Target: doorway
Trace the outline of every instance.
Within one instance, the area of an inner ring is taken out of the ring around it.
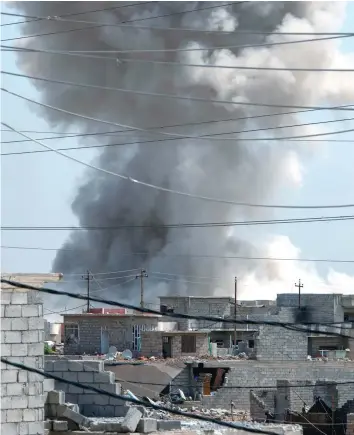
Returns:
[[[172,358],[172,337],[168,336],[163,336],[162,339],[162,349],[163,357],[166,358]]]

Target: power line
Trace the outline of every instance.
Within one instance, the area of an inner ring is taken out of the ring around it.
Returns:
[[[274,432],[266,431],[250,427],[245,425],[232,423],[215,419],[213,418],[185,412],[157,405],[151,402],[147,403],[143,401],[114,393],[109,392],[100,388],[97,388],[90,385],[74,381],[69,381],[66,379],[45,371],[19,363],[11,361],[1,357],[1,362],[17,368],[41,375],[47,378],[51,379],[87,390],[103,395],[144,406],[145,407],[147,406],[156,410],[166,411],[172,414],[178,415],[202,421],[207,421],[218,425],[248,432],[269,435],[278,435]]]
[[[104,226],[83,226],[79,227],[71,226],[16,226],[2,226],[0,230],[5,231],[84,231],[101,231],[106,230],[110,231],[115,230],[131,229],[154,228],[168,228],[172,229],[177,228],[202,228],[225,227],[243,226],[264,225],[278,224],[301,223],[324,222],[337,221],[354,220],[354,215],[345,215],[343,216],[313,217],[305,218],[274,219],[272,220],[246,221],[222,222],[187,223],[152,225],[147,224],[137,225]]]
[[[354,204],[328,205],[309,205],[305,206],[291,205],[280,205],[260,204],[256,204],[241,202],[204,196],[166,188],[139,180],[135,178],[103,169],[82,161],[59,151],[23,133],[20,133],[16,130],[7,124],[3,123],[1,124],[28,139],[32,139],[36,143],[48,149],[50,149],[56,153],[92,169],[123,179],[132,183],[137,184],[156,190],[190,198],[204,200],[204,201],[249,207],[273,208],[292,209],[320,209],[343,208],[354,207]]]
[[[229,260],[239,260],[262,261],[288,261],[311,262],[336,263],[340,263],[349,264],[354,263],[354,260],[350,259],[319,259],[297,258],[289,258],[245,256],[219,255],[197,254],[161,254],[161,258],[165,257],[180,258],[210,259]],[[19,246],[10,246],[2,245],[1,249],[27,250],[50,251],[64,251],[81,252],[85,250],[67,248],[54,248]],[[136,252],[124,253],[120,252],[120,255],[125,256],[148,256],[151,254],[148,252]],[[114,271],[109,273],[115,273]]]
[[[71,29],[59,31],[50,32],[19,37],[3,40],[4,41],[9,41],[29,38],[68,33],[102,27],[107,27],[107,24],[103,23],[99,23],[80,20],[71,20],[63,19],[60,17],[39,17],[27,15],[20,14],[6,13],[2,12],[1,15],[13,16],[27,18],[33,18],[33,20],[45,20],[65,22],[73,23],[77,23],[94,24],[93,26],[89,26],[75,29]],[[245,3],[240,1],[241,2],[234,2],[220,5],[210,6],[189,10],[182,12],[176,12],[167,14],[157,15],[150,17],[145,17],[136,19],[126,20],[117,24],[139,22],[159,18],[190,13],[209,9],[213,9],[231,5],[235,5]],[[144,27],[147,29],[150,27],[146,26]],[[110,27],[112,26],[108,25]]]
[[[312,106],[290,105],[266,103],[233,101],[228,100],[210,99],[198,97],[186,96],[182,96],[174,94],[159,93],[136,90],[111,87],[107,86],[95,85],[81,83],[68,81],[52,79],[44,77],[40,77],[17,73],[1,70],[2,74],[18,77],[25,78],[52,83],[61,84],[78,87],[93,89],[97,89],[123,93],[124,94],[130,94],[156,98],[172,99],[192,101],[202,103],[210,103],[225,104],[237,106],[265,107],[276,108],[286,108],[313,110],[329,110],[354,111],[354,108],[350,107],[338,107]],[[120,126],[139,131],[148,131],[146,129],[120,124]],[[184,137],[184,135],[179,135],[172,133],[159,133],[170,136],[179,136]],[[198,137],[190,136],[191,139],[198,139]],[[9,92],[3,88],[0,88],[6,92]]]
[[[201,137],[206,136],[213,138],[213,137],[227,134],[237,134],[253,132],[265,131],[308,126],[318,125],[341,122],[350,121],[354,120],[352,116],[351,118],[345,118],[330,120],[313,122],[292,124],[279,126],[267,127],[252,129],[246,129],[227,132],[214,133],[202,135]],[[55,136],[37,138],[40,140],[49,140],[66,139],[76,137],[99,136],[103,135],[111,137],[119,134],[120,133],[126,134],[134,132],[136,130],[119,130],[111,132],[107,131],[105,132],[89,133]],[[245,141],[258,141],[262,140],[266,141],[271,140],[296,140],[300,138],[306,137],[306,138],[344,133],[348,130],[341,130],[339,131],[329,132],[307,135],[289,137],[269,138],[234,138],[234,140]],[[232,119],[228,119],[194,122],[152,127],[146,128],[150,131],[167,128],[194,126],[207,124],[211,124],[223,122],[237,121],[243,119],[237,118]],[[20,140],[1,141],[4,144],[30,142],[30,139],[24,139]],[[138,143],[148,143],[152,141],[133,142],[133,144]],[[127,143],[115,144],[113,145],[127,145]],[[162,139],[166,141],[171,139]]]
[[[91,301],[133,310],[144,313],[167,317],[194,320],[203,320],[213,322],[218,322],[222,321],[223,323],[236,324],[263,325],[280,327],[301,332],[307,332],[331,336],[340,336],[340,337],[353,339],[352,336],[330,331],[322,331],[318,328],[314,329],[298,327],[301,326],[322,326],[327,327],[331,326],[335,328],[338,323],[321,323],[315,322],[297,323],[273,321],[258,321],[247,319],[244,320],[226,319],[218,317],[201,315],[197,316],[187,315],[189,314],[163,312],[156,310],[141,307],[121,302],[95,297],[89,297]],[[15,287],[32,290],[59,296],[67,296],[75,299],[88,300],[86,295],[72,293],[43,287],[39,288],[34,286],[14,281],[1,278],[1,282],[2,282]]]
[[[115,50],[72,50],[66,52],[70,53],[98,53],[123,54],[146,53],[192,52],[197,51],[206,51],[228,49],[243,49],[261,47],[279,46],[284,45],[303,43],[316,42],[339,39],[350,38],[354,36],[351,34],[346,34],[348,35],[333,36],[318,38],[295,40],[289,41],[271,42],[248,44],[217,46],[210,46],[191,48],[191,47],[167,49],[137,49]],[[37,49],[26,48],[22,47],[7,46],[8,48],[4,51],[37,51]]]
[[[69,19],[57,17],[42,17],[19,14],[1,13],[4,15],[35,19],[46,19],[50,21],[68,23],[87,24],[94,25],[75,29],[71,29],[23,36],[13,38],[3,39],[3,42],[52,35],[84,30],[100,27],[112,27],[135,30],[138,29],[161,32],[162,31],[190,32],[198,34],[241,35],[274,35],[297,36],[346,36],[350,35],[353,36],[354,34],[350,32],[290,32],[270,31],[248,30],[239,30],[235,29],[231,30],[212,30],[191,28],[173,27],[155,27],[140,25],[136,25],[128,24],[155,18],[162,18],[163,16],[158,16],[129,20],[117,23],[105,23],[96,21],[78,20]],[[173,13],[171,14],[165,14],[164,17],[171,15],[188,13],[203,10],[201,8],[190,11]],[[224,5],[218,5],[213,7],[207,7],[207,9],[226,6]]]
[[[161,65],[183,67],[203,68],[224,69],[235,70],[278,71],[310,72],[354,72],[354,69],[326,68],[284,67],[271,67],[253,66],[231,65],[207,64],[197,64],[181,62],[164,61],[151,59],[121,58],[95,55],[93,54],[75,53],[67,51],[41,50],[38,49],[34,50],[23,48],[25,49],[14,50],[19,52],[32,53],[53,54],[65,56],[72,56],[78,58],[89,58],[122,63],[137,63]],[[8,49],[13,47],[5,46],[1,46]]]

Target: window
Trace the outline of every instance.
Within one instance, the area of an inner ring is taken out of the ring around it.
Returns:
[[[68,343],[78,343],[79,339],[79,326],[78,324],[70,323],[68,324],[64,324],[64,330],[65,342]]]
[[[196,353],[196,336],[194,335],[182,335],[181,340],[181,352],[184,353]]]
[[[252,340],[248,340],[248,346],[250,349],[255,347],[254,346],[255,343],[253,339]]]

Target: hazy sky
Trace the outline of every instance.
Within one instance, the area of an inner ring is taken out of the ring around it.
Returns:
[[[70,208],[83,176],[84,168],[78,164],[53,153],[3,157],[2,161],[1,212],[2,224],[16,226],[46,225],[57,226],[78,224]],[[277,196],[273,202],[288,204],[327,204],[354,203],[354,143],[326,143],[317,146],[317,151],[307,158],[303,157],[303,180],[301,186],[290,190],[280,187]],[[352,220],[347,222],[312,224],[286,225],[252,228],[255,237],[259,234],[279,235],[288,236],[292,244],[301,250],[301,256],[305,258],[345,258],[354,259],[354,225]],[[4,272],[49,272],[56,251],[39,251],[2,249],[1,265]],[[20,130],[36,130],[49,132],[51,129],[44,120],[35,115],[35,107],[12,96],[2,94],[2,120]],[[67,236],[68,232],[25,232],[7,231],[2,233],[2,245],[53,248],[59,248]],[[40,95],[28,80],[14,77],[2,76],[2,86],[39,101]],[[275,212],[274,217],[278,218],[344,214],[350,214],[352,209],[314,211],[295,210]],[[316,266],[321,276],[325,277],[331,267],[340,272],[354,276],[354,264],[322,264]],[[22,143],[20,144],[2,144],[2,152],[41,149],[36,144]],[[2,69],[9,71],[17,71],[15,57],[13,53],[1,53]],[[354,1],[347,5],[347,19],[342,31],[352,31],[351,25],[354,21]],[[93,150],[70,151],[71,155],[88,162],[98,153]],[[20,26],[10,26],[3,29],[2,39],[20,36]],[[74,139],[50,141],[52,147],[73,146],[77,145]],[[349,38],[342,44],[342,50],[354,53],[354,40]],[[348,122],[329,125],[328,130],[348,129],[353,125]],[[15,134],[2,132],[2,140],[22,139]],[[306,122],[321,119],[320,115],[304,118]],[[352,134],[336,136],[341,139],[354,139]],[[16,18],[4,17],[3,23],[17,20]],[[289,276],[289,286],[286,290],[293,287],[293,276]],[[337,73],[337,80],[341,80],[341,74]],[[2,4],[4,11],[7,7]]]

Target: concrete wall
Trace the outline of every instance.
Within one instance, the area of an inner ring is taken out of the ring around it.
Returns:
[[[109,337],[109,345],[116,347],[118,351],[123,351],[127,349],[133,350],[133,338],[132,331],[134,325],[146,325],[157,329],[158,321],[158,317],[138,316],[129,316],[125,317],[116,315],[104,315],[100,316],[96,315],[66,315],[64,318],[64,325],[75,324],[79,326],[79,337],[77,343],[67,343],[64,336],[64,354],[78,355],[83,353],[90,354],[101,353],[101,333],[102,329],[108,331]]]
[[[203,397],[203,405],[206,407],[215,408],[219,407],[228,408],[232,400],[237,409],[249,410],[250,405],[249,396],[251,388],[262,389],[263,386],[267,386],[276,387],[277,380],[286,379],[292,383],[298,381],[306,382],[307,381],[329,381],[333,380],[337,382],[344,381],[354,381],[354,362],[318,361],[275,362],[269,361],[262,362],[249,360],[245,361],[209,361],[204,363],[205,367],[228,367],[230,370],[226,377],[225,385],[216,392],[214,396]],[[338,395],[338,406],[340,407],[349,400],[353,398],[353,384],[337,385]],[[186,394],[190,394],[188,387],[188,369],[186,368],[179,376],[179,383],[181,386],[184,379],[186,386],[181,388]],[[300,395],[303,388],[299,387],[297,391]]]
[[[1,356],[11,361],[22,363],[43,370],[44,334],[43,308],[39,292],[16,289],[7,289],[1,288]],[[1,432],[5,435],[17,435],[22,434],[31,435],[44,434],[44,406],[46,394],[53,386],[53,382],[49,380],[44,380],[42,376],[22,370],[17,369],[1,362]]]
[[[98,388],[111,393],[118,394],[122,393],[120,384],[115,382],[115,376],[113,372],[104,371],[104,361],[77,361],[63,359],[59,360],[45,360],[45,370],[65,379],[69,381],[73,381]],[[124,401],[99,394],[61,382],[55,381],[55,390],[60,390],[65,392],[65,400],[71,403],[78,404],[81,413],[88,417],[119,417],[125,415],[128,407]]]

